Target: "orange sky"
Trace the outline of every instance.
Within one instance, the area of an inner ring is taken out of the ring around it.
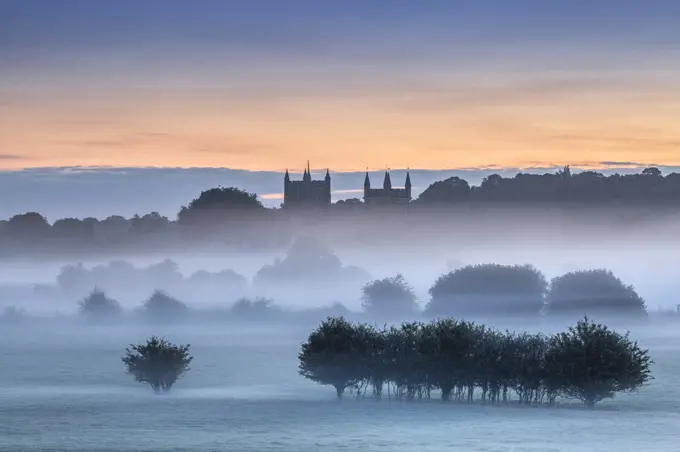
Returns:
[[[680,164],[680,85],[588,78],[543,77],[539,79],[493,80],[357,87],[319,90],[300,88],[263,91],[208,88],[115,89],[107,91],[73,87],[56,91],[19,89],[0,91],[0,169],[80,165],[214,167],[226,167],[256,170],[279,170],[302,167],[308,158],[316,168],[329,167],[336,171],[408,167],[435,169],[494,165],[512,167],[575,164],[599,166],[601,162],[631,162],[665,164]]]

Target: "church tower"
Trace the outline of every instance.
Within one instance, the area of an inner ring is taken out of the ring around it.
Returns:
[[[311,169],[308,161],[301,180],[292,181],[287,169],[284,178],[284,198],[283,207],[313,207],[326,206],[331,203],[331,178],[328,168],[324,180],[312,180]]]

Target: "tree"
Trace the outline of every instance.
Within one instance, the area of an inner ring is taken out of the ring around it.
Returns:
[[[79,302],[80,312],[90,321],[97,323],[111,323],[120,320],[123,314],[121,306],[117,301],[107,297],[105,293],[98,289],[94,289],[89,295]]]
[[[50,225],[45,217],[36,212],[27,212],[29,213],[15,215],[9,219],[7,226],[7,234],[12,238],[22,240],[40,240],[48,238],[50,231]]]
[[[622,335],[610,330],[606,326],[592,322],[586,317],[566,332],[556,334],[551,338],[545,360],[546,373],[551,384],[563,397],[580,399],[588,408],[593,408],[595,404],[605,399],[612,398],[619,392],[634,392],[652,378],[650,368],[652,362],[647,351],[640,348],[637,343],[630,340],[628,334]]]
[[[161,215],[157,212],[152,212],[143,216],[135,215],[130,221],[129,231],[133,234],[147,234],[164,232],[170,227],[170,223],[167,217]]]
[[[367,284],[362,287],[362,305],[365,310],[370,313],[383,316],[387,315],[402,316],[412,314],[418,310],[415,294],[412,287],[406,282],[401,274],[397,274],[396,276],[375,280]]]
[[[223,218],[235,212],[240,213],[258,211],[265,209],[262,203],[257,199],[257,195],[234,187],[218,187],[201,192],[198,198],[193,199],[188,206],[183,206],[178,214],[178,222],[181,224],[189,224]]]
[[[649,167],[642,170],[641,174],[644,176],[660,177],[662,176],[662,172],[658,168],[654,167]]]
[[[467,200],[472,192],[468,182],[458,177],[451,177],[442,181],[437,181],[432,184],[420,194],[416,201],[419,204],[436,204],[457,202]]]
[[[176,345],[163,338],[152,336],[147,342],[135,345],[131,344],[125,351],[125,355],[122,359],[128,374],[132,375],[137,382],[149,384],[156,393],[164,393],[169,391],[178,379],[190,370],[190,365],[193,359],[189,352],[190,345]]]
[[[254,300],[251,300],[247,298],[241,298],[231,307],[230,311],[233,316],[240,319],[251,320],[269,320],[275,317],[281,313],[281,309],[274,305],[272,299],[259,297]]]
[[[626,285],[610,271],[605,269],[597,269],[572,272],[555,278],[551,281],[547,295],[547,313],[552,314],[570,314],[585,315],[602,314],[607,316],[638,317],[646,317],[646,306],[644,300],[640,297],[632,286]]]
[[[173,320],[177,320],[186,316],[189,310],[189,308],[182,302],[170,296],[162,290],[155,290],[149,299],[146,300],[143,307],[146,317],[151,320],[169,321]]]
[[[60,219],[54,222],[52,226],[52,233],[54,237],[61,239],[83,239],[83,224],[81,220],[74,218],[63,218],[65,219]]]
[[[328,283],[354,283],[358,281],[364,282],[370,276],[363,270],[356,267],[344,267],[338,256],[320,242],[310,237],[301,237],[294,242],[283,259],[278,259],[272,264],[263,266],[256,274],[254,278],[254,285],[283,284],[288,285],[292,282],[303,282],[310,286],[322,286],[327,287]]]
[[[299,374],[310,380],[320,384],[333,386],[336,390],[337,399],[341,399],[347,387],[356,385],[364,374],[362,370],[360,357],[367,344],[363,343],[354,326],[343,317],[326,319],[317,329],[313,331],[302,345],[298,356],[299,360]]]
[[[436,316],[481,314],[492,315],[517,315],[538,314],[544,306],[544,296],[547,285],[544,275],[531,265],[518,265],[510,266],[494,264],[479,265],[462,267],[439,277],[429,291],[431,299],[426,308],[427,314]]]

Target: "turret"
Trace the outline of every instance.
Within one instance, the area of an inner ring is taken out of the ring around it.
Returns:
[[[383,189],[386,190],[391,190],[392,188],[390,176],[389,172],[386,171],[383,184]]]
[[[329,170],[327,167],[327,171],[325,177],[325,181],[328,183],[330,183],[331,179],[330,172],[329,174]]]
[[[285,173],[284,180],[284,201],[288,193],[288,189],[290,182],[290,178],[289,173],[287,168]]]
[[[368,197],[370,190],[370,181],[368,171],[367,171],[365,176],[364,187],[364,198]]]
[[[309,160],[307,163],[307,167],[304,172],[303,177],[303,181],[306,182],[311,182],[311,173],[309,165]]]
[[[405,185],[405,189],[409,198],[411,198],[411,183],[409,171],[407,171]]]

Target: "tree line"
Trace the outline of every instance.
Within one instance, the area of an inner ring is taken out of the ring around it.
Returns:
[[[635,391],[651,379],[651,361],[649,354],[628,337],[585,318],[564,332],[552,335],[502,332],[472,322],[450,318],[443,318],[426,323],[412,322],[380,329],[367,324],[355,324],[341,317],[325,319],[301,346],[299,354],[299,374],[312,381],[333,387],[340,399],[348,388],[359,398],[370,397],[380,401],[387,391],[387,398],[411,400],[431,398],[436,390],[443,401],[474,402],[477,395],[482,402],[493,404],[505,403],[513,399],[522,404],[554,404],[558,398],[581,400],[589,409],[602,400],[614,397],[617,393]]]
[[[256,195],[235,187],[218,187],[201,192],[199,196],[180,208],[175,219],[153,212],[128,218],[113,215],[105,219],[89,218],[62,218],[51,223],[38,212],[21,213],[0,221],[0,241],[9,250],[17,248],[23,252],[32,246],[47,251],[46,244],[51,244],[57,249],[84,250],[109,246],[154,246],[152,238],[159,241],[158,246],[167,245],[177,241],[201,241],[209,232],[222,233],[227,229],[232,233],[221,237],[225,245],[256,247],[284,247],[295,234],[295,227],[287,228],[285,210],[265,208]],[[418,206],[434,206],[440,209],[447,205],[510,203],[547,203],[557,205],[568,203],[613,205],[622,204],[654,205],[661,204],[680,205],[680,174],[672,173],[664,176],[658,168],[647,168],[636,174],[610,175],[589,171],[572,173],[568,166],[556,173],[536,174],[520,173],[513,177],[505,177],[495,174],[486,177],[479,186],[472,186],[464,179],[453,177],[431,184],[412,203],[413,208],[407,211],[418,213]],[[369,211],[358,198],[334,203],[330,209],[339,213]],[[270,227],[273,221],[278,234],[261,234],[260,228]]]
[[[429,289],[430,299],[424,307],[424,314],[431,318],[439,316],[516,316],[526,319],[533,315],[594,314],[610,317],[643,318],[647,315],[646,303],[633,287],[624,283],[608,269],[579,270],[555,277],[548,283],[542,272],[530,265],[514,265],[482,264],[465,266],[441,275]],[[362,287],[362,304],[365,311],[383,317],[390,315],[399,318],[412,315],[420,310],[414,290],[402,275],[371,281]]]
[[[612,320],[641,320],[647,317],[646,303],[633,287],[624,283],[610,271],[603,269],[574,271],[555,277],[549,283],[540,271],[529,265],[511,265],[485,264],[465,266],[442,275],[435,281],[429,290],[430,298],[426,304],[419,303],[413,287],[400,275],[369,281],[361,287],[361,303],[363,312],[354,314],[367,316],[372,319],[395,320],[418,317],[431,318],[441,317],[519,319],[527,322],[542,316],[552,317],[589,315]],[[156,289],[135,312],[150,321],[187,321],[191,310],[188,305],[164,291]],[[270,298],[260,296],[253,299],[243,297],[229,305],[229,316],[239,320],[264,321],[287,319],[286,314],[299,317],[300,313],[288,312]],[[116,323],[124,319],[124,311],[120,303],[100,289],[94,289],[79,302],[80,313],[89,321],[96,323]],[[352,313],[339,300],[330,306],[326,305],[307,312],[309,318],[326,313],[333,313],[347,316]],[[19,312],[14,310],[5,312],[14,319]],[[325,282],[327,289],[333,290],[332,282]]]

